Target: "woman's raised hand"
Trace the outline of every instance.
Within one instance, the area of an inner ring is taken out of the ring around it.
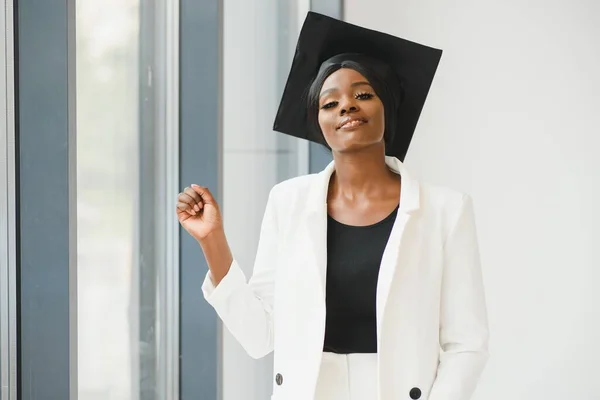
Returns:
[[[179,222],[190,235],[200,242],[208,237],[213,233],[223,229],[222,219],[219,207],[211,193],[207,188],[193,184],[189,187],[186,187],[183,192],[179,193],[177,200],[177,214]]]

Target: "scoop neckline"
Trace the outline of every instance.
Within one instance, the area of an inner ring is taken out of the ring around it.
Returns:
[[[335,224],[339,225],[343,227],[355,229],[367,229],[376,227],[385,223],[394,218],[394,220],[399,208],[399,203],[390,214],[384,218],[372,224],[366,225],[351,225],[343,223],[339,221],[334,218],[327,212],[328,219],[335,223]]]

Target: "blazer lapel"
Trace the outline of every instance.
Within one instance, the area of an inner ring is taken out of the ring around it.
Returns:
[[[311,248],[306,250],[309,254],[305,255],[309,257],[311,261],[309,267],[313,267],[319,278],[319,286],[323,300],[325,297],[327,262],[327,199],[329,183],[332,174],[334,170],[334,162],[332,161],[324,170],[317,174],[308,194],[306,212],[303,219],[304,229],[304,233],[309,237],[309,241]]]
[[[385,248],[380,267],[378,281],[376,305],[378,339],[380,339],[381,328],[389,294],[391,285],[397,269],[399,255],[403,251],[407,251],[402,246],[404,234],[414,212],[419,209],[420,197],[419,199],[420,191],[418,182],[410,177],[406,169],[398,159],[391,157],[386,157],[386,162],[393,171],[399,174],[402,180],[398,214],[392,228],[389,239]]]

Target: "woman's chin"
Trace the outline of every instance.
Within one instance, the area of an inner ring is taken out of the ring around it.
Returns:
[[[342,147],[346,147],[350,148],[355,147],[361,147],[370,146],[374,144],[378,143],[382,141],[382,135],[378,135],[365,129],[361,129],[359,128],[351,131],[339,132],[338,137],[339,142]]]

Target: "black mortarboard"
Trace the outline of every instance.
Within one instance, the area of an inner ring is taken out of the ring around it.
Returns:
[[[302,27],[291,69],[273,126],[274,130],[282,133],[309,140],[319,142],[320,138],[315,135],[307,114],[306,95],[309,88],[323,66],[346,60],[354,60],[360,62],[366,59],[379,60],[368,66],[379,68],[385,81],[390,83],[388,89],[393,92],[399,92],[394,97],[401,99],[393,127],[393,141],[386,146],[387,155],[394,156],[403,161],[410,143],[443,51],[387,34],[371,30],[313,12],[309,12]],[[386,115],[386,120],[395,116]],[[380,66],[385,64],[385,72]]]

